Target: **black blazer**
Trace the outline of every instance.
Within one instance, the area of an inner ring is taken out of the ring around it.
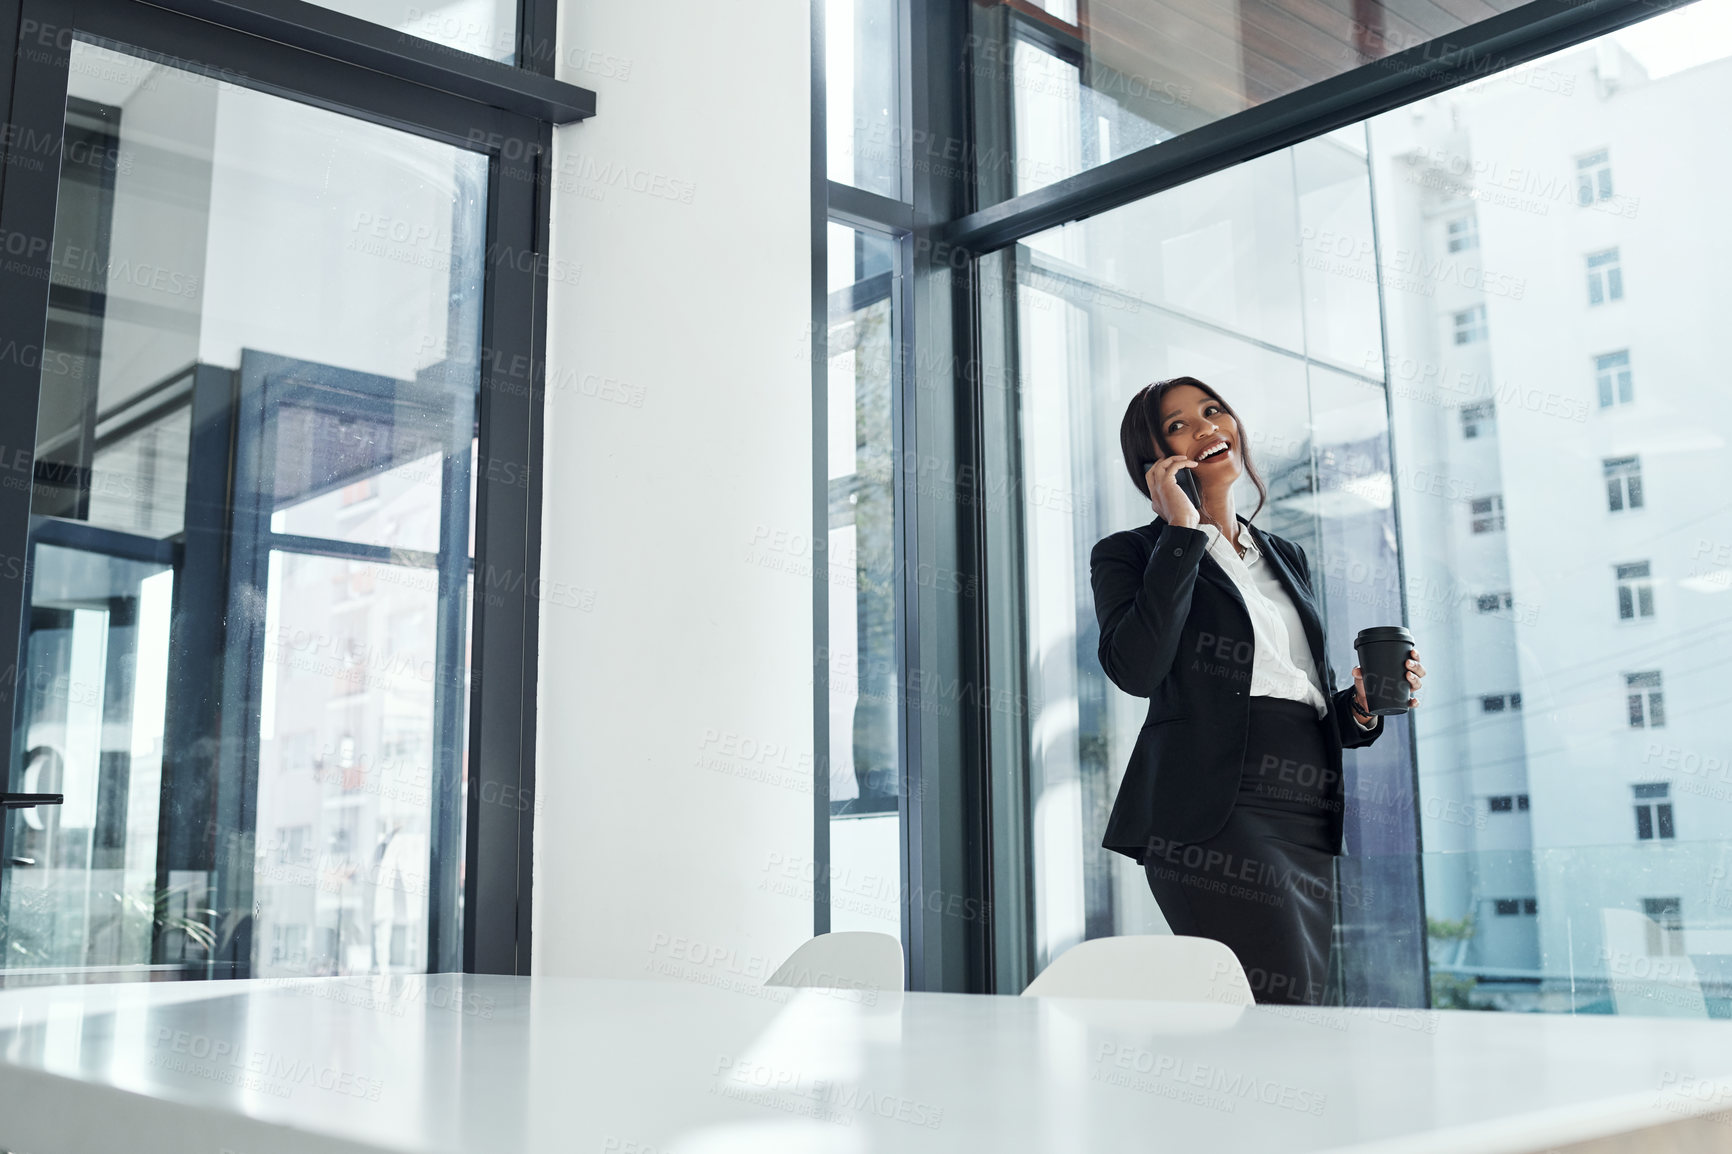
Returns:
[[[1174,525],[1157,516],[1147,525],[1109,535],[1094,545],[1090,560],[1091,583],[1100,633],[1098,655],[1103,671],[1125,693],[1150,699],[1149,713],[1134,746],[1101,843],[1106,848],[1141,861],[1152,848],[1204,840],[1222,829],[1235,805],[1247,735],[1253,648],[1252,624],[1242,596],[1226,571],[1207,553],[1208,535],[1201,529]],[[1299,545],[1238,517],[1293,599],[1319,670],[1329,709],[1324,727],[1330,765],[1340,781],[1342,749],[1370,745],[1385,728],[1380,718],[1372,730],[1361,729],[1351,716],[1352,684],[1337,692],[1306,556]],[[1331,811],[1331,845],[1340,853],[1342,814]]]

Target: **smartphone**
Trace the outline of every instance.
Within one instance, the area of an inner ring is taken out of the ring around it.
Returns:
[[[1201,512],[1201,504],[1199,495],[1196,487],[1192,469],[1186,468],[1176,470],[1176,482],[1197,509]],[[1145,475],[1156,462],[1152,459],[1140,461],[1141,467]]]

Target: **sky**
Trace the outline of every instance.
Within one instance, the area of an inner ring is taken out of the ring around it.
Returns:
[[[1647,69],[1651,78],[1659,78],[1701,63],[1732,56],[1732,0],[1695,0],[1675,10],[1653,17],[1613,34]]]

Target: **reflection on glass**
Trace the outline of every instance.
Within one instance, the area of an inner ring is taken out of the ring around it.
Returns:
[[[873,929],[901,936],[899,701],[896,639],[895,466],[892,418],[897,358],[895,244],[888,239],[831,223],[829,230],[828,424],[829,500],[828,572],[830,580],[828,662],[830,748],[828,761],[831,808],[829,880],[832,930]]]
[[[440,412],[419,413],[402,406],[371,419],[352,410],[283,405],[276,414],[273,479],[277,498],[270,529],[277,533],[330,538],[395,548],[434,552],[439,549],[440,509],[437,493],[442,483],[445,448],[437,437]],[[416,428],[422,422],[434,425],[429,430]]]
[[[60,967],[107,967],[148,962],[155,929],[186,916],[187,902],[199,895],[157,893],[156,843],[163,749],[164,693],[175,574],[163,564],[92,555],[81,550],[37,544],[25,669],[20,792],[64,793],[66,804],[16,812],[7,850],[11,865],[0,901],[8,969],[38,970]]]
[[[1732,4],[1718,0],[1648,22],[1029,241],[1012,257],[1020,492],[1027,768],[1003,754],[998,785],[1027,791],[1028,877],[1034,920],[1025,930],[1036,969],[1077,938],[1159,928],[1141,876],[1095,845],[1143,709],[1099,675],[1086,588],[1088,545],[1150,515],[1122,474],[1115,432],[1126,394],[1147,381],[1188,371],[1220,386],[1245,413],[1271,498],[1259,522],[1304,544],[1320,574],[1337,674],[1354,665],[1350,639],[1362,625],[1404,622],[1415,632],[1428,669],[1421,705],[1377,745],[1348,754],[1348,854],[1339,859],[1338,928],[1351,1001],[1509,1010],[1726,1016],[1732,1012],[1732,764],[1720,742],[1719,641],[1732,617],[1732,510],[1715,497],[1731,482],[1732,401],[1717,386],[1719,281],[1685,271],[1610,278],[1622,262],[1659,269],[1718,220],[1718,182],[1703,176],[1694,110],[1732,97],[1732,45],[1721,31]],[[1619,265],[1601,262],[1598,300],[1583,284],[1590,260],[1611,251]],[[1050,495],[1069,478],[1076,494],[1058,511]]]
[[[319,6],[361,18],[406,34],[467,53],[507,63],[516,61],[517,0],[312,0]]]
[[[989,0],[973,4],[964,60],[958,62],[972,80],[979,196],[982,207],[1047,185],[1393,54],[1456,33],[1468,24],[1517,6],[1513,0],[1500,0],[1463,14],[1417,0],[1380,0],[1349,6],[1303,4],[1280,0],[1197,4],[1155,0],[1045,0]]]
[[[258,975],[426,970],[431,775],[436,658],[437,575],[433,571],[275,551],[271,554],[259,760],[259,810],[262,817],[254,885],[258,904]]]
[[[1732,902],[1724,880],[1732,855],[1732,781],[1723,767],[1717,639],[1731,620],[1732,519],[1724,505],[1732,411],[1715,378],[1719,281],[1663,262],[1719,218],[1716,181],[1694,165],[1703,148],[1692,111],[1732,97],[1732,45],[1723,31],[1732,4],[1709,0],[1370,121],[1381,249],[1407,254],[1406,276],[1386,282],[1394,442],[1411,622],[1449,646],[1450,660],[1430,663],[1429,706],[1417,714],[1432,992],[1437,1004],[1501,1009],[1725,1015],[1732,1011]],[[1477,340],[1456,344],[1453,317],[1472,314]],[[1451,253],[1447,223],[1476,239],[1472,251]]]
[[[825,75],[827,162],[828,179],[892,198],[902,195],[901,179],[906,149],[901,130],[898,5],[894,0],[826,0],[825,23],[826,70]]]
[[[1192,374],[1220,388],[1242,414],[1249,447],[1270,492],[1256,522],[1305,546],[1321,578],[1333,663],[1340,675],[1353,667],[1351,638],[1360,625],[1400,621],[1392,515],[1391,473],[1375,282],[1356,279],[1371,263],[1359,250],[1312,260],[1316,239],[1369,233],[1369,193],[1363,139],[1337,133],[1121,209],[1032,238],[1015,251],[1016,462],[1021,508],[1026,768],[1031,959],[1035,971],[1079,940],[1115,933],[1157,932],[1166,926],[1139,866],[1098,846],[1147,705],[1111,687],[1098,665],[1087,559],[1094,543],[1110,532],[1149,521],[1153,512],[1124,476],[1117,432],[1128,396],[1150,380]],[[1412,796],[1400,743],[1388,742],[1349,757],[1347,840],[1352,853],[1412,849]],[[1351,1001],[1399,998],[1381,975],[1419,944],[1411,904],[1353,913],[1341,927],[1357,963],[1347,973]],[[1259,499],[1247,477],[1234,495],[1241,514],[1251,515]],[[1415,893],[1410,876],[1378,878],[1386,894]]]
[[[458,969],[473,489],[486,161],[482,156],[82,42],[73,50],[61,182],[40,401],[30,557],[30,619],[19,661],[30,672],[12,788],[65,793],[65,806],[9,813],[0,878],[0,969],[7,980],[69,980],[155,965],[179,977]]]

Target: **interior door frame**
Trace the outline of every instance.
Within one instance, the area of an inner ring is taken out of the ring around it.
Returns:
[[[458,901],[453,853],[460,853],[458,800],[462,752],[457,746],[462,728],[465,632],[470,606],[462,594],[472,568],[468,554],[470,469],[475,394],[433,372],[425,382],[405,381],[243,348],[235,382],[235,428],[225,616],[229,631],[222,651],[207,656],[222,672],[222,701],[243,703],[223,710],[213,801],[221,833],[232,833],[237,844],[256,847],[263,677],[268,646],[266,614],[270,553],[277,551],[434,570],[437,590],[432,750],[429,787],[428,960],[433,971],[456,952],[440,933]],[[440,431],[440,549],[433,552],[280,533],[273,529],[277,416],[287,407],[322,408],[393,423],[413,409],[424,419],[414,428]],[[228,907],[247,909],[255,902],[250,855],[217,856],[217,886],[231,891]],[[253,921],[242,916],[224,943],[226,956],[215,960],[239,976],[251,976]],[[158,888],[166,888],[167,877],[159,870]]]

